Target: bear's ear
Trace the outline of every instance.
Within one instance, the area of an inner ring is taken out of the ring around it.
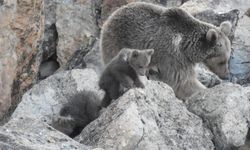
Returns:
[[[128,61],[128,57],[129,57],[131,53],[130,49],[126,48],[122,48],[120,52],[119,53],[119,59],[126,62]]]
[[[121,53],[119,56],[119,59],[125,62],[129,61],[128,60],[128,56],[124,53]]]
[[[147,49],[146,52],[149,56],[153,55],[154,53],[154,49]]]
[[[215,31],[217,30],[211,29],[210,28],[206,34],[206,38],[209,43],[214,44],[215,44],[218,38],[218,33]]]
[[[226,36],[230,36],[229,35],[231,31],[232,25],[229,21],[225,21],[221,23],[220,25],[220,29]]]
[[[135,49],[132,53],[132,56],[133,58],[137,58],[139,54],[140,53],[136,50]]]

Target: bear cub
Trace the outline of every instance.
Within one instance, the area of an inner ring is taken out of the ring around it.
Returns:
[[[111,102],[111,101],[116,99],[121,96],[124,92],[123,88],[128,89],[126,90],[136,87],[144,88],[144,84],[140,81],[139,76],[144,76],[146,72],[151,60],[151,56],[153,55],[154,51],[153,49],[149,49],[141,50],[135,49],[123,48],[118,54],[118,55],[114,57],[108,65],[107,65],[100,78],[99,83],[100,88],[104,90],[105,91],[105,95],[102,101],[102,107],[107,107]]]
[[[101,101],[99,97],[98,97],[96,93],[89,91],[84,91],[77,93],[70,97],[68,102],[64,104],[59,113],[59,115],[54,118],[52,122],[52,126],[56,129],[73,138],[79,134],[86,125],[87,125],[98,117],[101,109]]]

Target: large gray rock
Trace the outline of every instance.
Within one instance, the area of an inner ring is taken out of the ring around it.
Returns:
[[[211,134],[207,129],[203,127],[202,120],[198,117],[187,110],[183,102],[175,97],[173,90],[164,83],[155,81],[147,81],[145,89],[131,89],[121,97],[115,101],[103,112],[101,116],[87,126],[76,139],[78,141],[86,145],[89,145],[95,147],[101,147],[105,149],[119,149],[128,150],[132,149],[151,150],[155,149],[178,150],[188,149],[197,150],[204,150],[215,149],[211,140]]]
[[[38,0],[34,1],[26,0],[21,1],[13,0],[5,0],[3,4],[0,8],[0,48],[0,104],[0,120],[3,111],[6,111],[4,115],[4,120],[1,120],[1,123],[5,122],[8,118],[9,114],[11,114],[15,107],[20,101],[20,98],[25,91],[32,86],[37,76],[38,68],[36,57],[38,53],[38,48],[43,35],[42,35],[44,24],[43,19],[44,17],[42,12],[43,4],[43,0]],[[10,104],[12,106],[9,108]]]
[[[244,144],[248,130],[248,121],[250,121],[250,103],[248,95],[249,89],[240,86],[229,83],[227,84],[223,84],[216,86],[213,88],[202,91],[193,95],[186,101],[188,109],[202,118],[205,124],[212,132],[214,136],[214,143],[218,149],[225,149],[240,146]]]
[[[92,68],[93,69],[99,74],[101,74],[104,68],[104,66],[101,54],[99,47],[99,40],[97,39],[93,45],[91,50],[83,57],[85,58],[83,58],[86,63],[86,65],[88,68]]]
[[[238,9],[240,10],[240,14],[244,14],[245,11],[249,8],[250,2],[249,0],[239,0],[235,1],[229,0],[189,0],[181,6],[183,8],[187,10],[192,13],[197,13],[201,12],[205,10],[214,10],[215,12],[222,13],[227,12],[233,9]]]
[[[42,81],[27,92],[23,95],[21,103],[18,106],[15,111],[12,115],[12,118],[18,118],[24,115],[28,115],[28,116],[51,124],[54,115],[58,114],[59,111],[63,104],[67,102],[67,98],[75,93],[83,90],[87,90],[95,92],[102,97],[103,92],[99,90],[97,83],[98,80],[97,75],[92,69],[86,69],[82,70],[78,69],[74,69],[76,70],[67,71],[55,74]]]
[[[46,150],[59,150],[63,149],[78,150],[86,150],[91,149],[77,142],[65,135],[57,131],[51,127],[44,123],[33,118],[30,118],[26,116],[22,117],[13,119],[2,127],[0,129],[0,149],[5,150]]]
[[[250,17],[249,17],[245,15],[241,17],[238,23],[238,26],[235,32],[235,39],[233,42],[233,50],[234,48],[233,56],[230,62],[230,68],[232,77],[232,81],[236,82],[243,85],[250,85],[250,35]]]
[[[103,71],[104,67],[104,65],[102,61],[101,53],[99,47],[99,39],[93,39],[87,47],[83,50],[78,50],[74,53],[72,57],[68,62],[64,68],[64,69],[69,70],[73,69],[77,69],[92,68],[93,69],[99,74]]]
[[[95,15],[96,15],[93,6],[92,8],[93,1],[91,0],[85,0],[83,1],[79,0],[75,1],[71,0],[73,1],[58,1],[56,12],[56,26],[58,34],[58,39],[59,39],[57,47],[57,51],[58,61],[61,66],[65,65],[69,60],[75,51],[81,49],[85,49],[94,37],[98,36],[98,33],[99,29],[97,25]]]
[[[56,53],[57,43],[58,45],[58,35],[56,27],[56,13],[57,3],[54,1],[56,0],[44,0],[44,34],[43,34],[44,36],[41,43],[41,48],[40,46],[42,57],[42,61],[46,61],[48,59],[53,55]]]
[[[18,38],[16,37],[15,32],[13,32],[9,26],[11,19],[13,16],[14,10],[14,6],[10,6],[4,5],[0,7],[0,59],[0,119],[2,118],[11,105],[11,93],[13,81],[16,75],[16,68],[18,64],[18,60],[15,48],[16,47],[18,42]]]

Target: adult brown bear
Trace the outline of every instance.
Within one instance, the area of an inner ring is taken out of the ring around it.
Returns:
[[[228,62],[231,51],[231,45],[228,36],[231,30],[231,24],[228,22],[224,22],[218,27],[198,20],[185,11],[179,8],[167,8],[152,4],[140,2],[135,3],[131,3],[116,10],[108,19],[103,26],[101,34],[101,39],[100,46],[104,63],[106,64],[114,57],[115,57],[122,48],[147,49],[155,49],[150,65],[156,67],[159,71],[159,79],[171,86],[174,90],[177,97],[181,99],[185,99],[197,91],[206,88],[197,79],[195,74],[194,67],[196,63],[202,62],[206,64],[209,68],[212,71],[222,78],[226,78],[228,74]]]

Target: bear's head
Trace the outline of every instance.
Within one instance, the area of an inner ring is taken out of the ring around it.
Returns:
[[[136,71],[136,73],[142,76],[144,76],[146,73],[148,66],[149,65],[151,60],[151,56],[153,55],[154,51],[153,49],[149,49],[141,50],[132,49],[130,54],[128,58],[128,62],[132,68]]]
[[[211,44],[208,45],[212,46],[212,49],[207,57],[204,62],[207,67],[213,72],[223,79],[227,79],[229,75],[229,70],[228,65],[230,57],[231,51],[231,44],[229,39],[228,36],[230,34],[231,30],[231,23],[226,21],[224,22],[222,22],[220,26],[216,29],[209,29],[207,33],[206,32],[206,37],[207,41]]]

